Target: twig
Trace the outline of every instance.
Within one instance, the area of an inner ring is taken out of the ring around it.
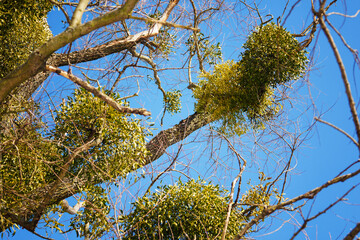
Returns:
[[[247,162],[235,149],[233,145],[229,140],[227,137],[223,136],[225,140],[226,140],[228,144],[230,149],[234,152],[237,157],[240,169],[240,170],[239,174],[235,177],[231,184],[230,198],[229,201],[226,218],[223,230],[221,240],[225,240],[226,238],[226,234],[228,226],[230,219],[232,208],[234,204],[233,198],[234,194],[234,190],[236,185],[239,179],[239,187],[241,183],[241,178],[246,166]],[[241,166],[241,159],[243,162],[243,166]]]
[[[305,229],[308,223],[309,222],[315,219],[321,215],[326,213],[327,211],[333,207],[338,203],[344,200],[344,197],[348,195],[352,190],[356,188],[359,184],[356,185],[352,187],[337,200],[331,204],[322,211],[319,212],[312,217],[305,219],[302,225],[293,235],[290,240],[293,240],[301,231]]]
[[[149,192],[150,192],[151,187],[155,184],[155,183],[164,173],[168,172],[175,163],[178,158],[179,155],[181,151],[183,145],[180,145],[180,146],[178,150],[176,155],[169,166],[163,171],[159,174],[157,175],[148,188],[145,193],[145,194]]]
[[[331,127],[342,133],[346,136],[358,147],[359,147],[359,143],[350,135],[346,132],[340,128],[328,122],[317,117],[314,118],[314,119]]]
[[[360,9],[353,15],[348,15],[336,12],[332,12],[327,14],[327,16],[334,15],[338,15],[349,18],[353,18],[358,17],[356,16],[360,13]]]
[[[327,18],[325,15],[325,19],[326,21],[329,25],[337,34],[339,36],[343,43],[349,50],[353,55],[356,63],[357,63],[359,67],[360,69],[360,60],[358,50],[351,48],[349,44],[346,42],[344,38],[340,33],[331,23]]]
[[[62,4],[54,0],[49,0],[49,1],[57,6],[63,13],[68,23],[70,23],[71,20],[70,19],[66,11],[63,7]]]

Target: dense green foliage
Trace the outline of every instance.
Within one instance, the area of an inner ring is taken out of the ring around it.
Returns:
[[[87,91],[79,89],[62,104],[60,110],[56,111],[55,126],[51,131],[47,131],[35,104],[23,109],[24,113],[20,113],[17,118],[12,120],[12,127],[8,133],[0,136],[1,141],[0,156],[0,170],[2,189],[2,207],[13,209],[22,208],[22,199],[33,191],[57,180],[60,175],[71,178],[78,177],[87,180],[87,185],[80,190],[90,193],[89,197],[97,195],[94,191],[94,184],[113,180],[117,177],[125,175],[129,172],[140,167],[147,156],[145,144],[145,138],[149,133],[146,126],[142,126],[141,120],[131,118],[128,114],[120,113]],[[119,100],[119,96],[115,94],[109,94],[121,104],[127,105]],[[96,188],[101,196],[101,188]],[[82,151],[78,151],[81,147]]]
[[[6,134],[0,131],[0,162],[1,196],[1,204],[3,209],[21,209],[23,206],[23,197],[28,195],[38,188],[45,186],[55,179],[52,171],[52,167],[51,163],[56,161],[59,157],[57,151],[57,147],[53,142],[42,139],[42,132],[44,125],[39,117],[38,106],[32,103],[22,105],[23,109],[16,109],[23,112],[18,114],[16,118],[11,121],[11,127]],[[13,224],[0,214],[0,229],[3,230],[8,226]]]
[[[146,156],[145,137],[148,134],[146,126],[141,126],[141,121],[137,119],[131,118],[127,115],[119,112],[85,90],[80,89],[75,91],[73,96],[68,98],[68,101],[61,105],[61,110],[57,112],[57,116],[55,119],[56,126],[52,132],[53,139],[61,143],[59,150],[62,156],[66,158],[77,148],[92,141],[99,142],[90,147],[87,151],[83,152],[77,156],[68,171],[69,174],[77,174],[81,171],[85,171],[92,183],[94,179],[103,180],[109,180],[119,176],[123,176],[133,169],[137,169],[143,162]],[[121,104],[126,105],[126,103],[120,101],[118,94],[111,94],[112,98],[116,100]]]
[[[170,90],[172,91],[167,91],[165,97],[164,101],[165,105],[165,109],[169,112],[173,114],[181,111],[181,103],[180,98],[182,95],[180,91],[178,90]]]
[[[262,127],[264,122],[270,118],[278,112],[280,105],[276,104],[273,97],[274,88],[279,84],[301,77],[306,67],[307,59],[305,55],[305,51],[301,50],[297,40],[285,29],[274,24],[270,24],[257,28],[249,37],[243,46],[244,51],[241,55],[241,60],[237,62],[229,61],[215,66],[213,73],[203,73],[202,78],[199,83],[199,87],[194,90],[194,95],[197,100],[196,110],[200,112],[204,111],[210,113],[215,120],[219,120],[223,123],[221,128],[224,132],[242,134],[248,127],[247,119],[252,127]]]
[[[12,70],[23,63],[33,50],[35,49],[45,42],[51,35],[51,33],[45,18],[47,13],[51,10],[52,6],[51,2],[47,0],[2,0],[0,6],[0,62],[2,63],[0,66],[0,78],[3,77]]]
[[[125,239],[219,239],[223,231],[230,197],[227,191],[216,185],[199,180],[191,180],[185,183],[179,180],[176,185],[170,185],[159,187],[156,192],[138,199],[133,205],[133,211],[122,219],[123,223]],[[265,206],[269,205],[270,197],[277,194],[275,190],[267,192],[269,185],[263,175],[260,175],[260,184],[252,187],[242,197],[239,205],[233,207],[231,213],[228,227],[226,233],[226,239],[233,239],[244,224],[260,213]]]
[[[220,236],[224,226],[229,198],[228,194],[217,186],[200,181],[191,180],[186,183],[179,181],[174,185],[159,187],[157,191],[148,196],[140,197],[133,205],[134,211],[123,218],[125,235],[124,239],[208,239],[213,239]],[[244,220],[241,215],[239,209],[233,209],[230,220],[228,231],[227,239],[234,237]]]

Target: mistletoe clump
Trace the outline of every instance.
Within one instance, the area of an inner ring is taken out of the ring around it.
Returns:
[[[275,102],[273,95],[274,90],[279,84],[283,84],[291,80],[295,80],[301,77],[304,73],[307,62],[306,52],[300,48],[298,41],[285,29],[272,23],[257,28],[249,37],[243,46],[245,50],[241,55],[241,60],[237,62],[230,61],[217,65],[212,73],[202,73],[199,88],[195,89],[194,95],[197,100],[196,109],[199,112],[206,112],[210,113],[214,120],[219,120],[223,122],[221,128],[224,132],[241,134],[246,130],[249,125],[246,120],[250,120],[250,125],[255,128],[262,127],[264,122],[274,116],[279,110],[281,106]]]
[[[123,217],[123,222],[125,235],[122,239],[215,239],[220,236],[224,227],[229,199],[227,192],[212,184],[208,184],[203,181],[190,180],[186,183],[180,181],[175,185],[160,186],[156,192],[138,199],[133,205],[133,212]],[[231,214],[227,234],[227,239],[231,239],[235,237],[240,227],[244,221],[239,208],[234,208]]]
[[[87,174],[90,182],[96,182],[102,180],[111,180],[119,176],[123,176],[142,165],[147,155],[145,137],[150,134],[145,126],[142,125],[140,120],[131,118],[128,114],[121,113],[108,105],[100,99],[95,97],[90,93],[82,89],[78,89],[61,107],[57,114],[55,121],[56,125],[52,133],[55,140],[61,142],[59,150],[64,159],[71,157],[78,149],[86,146],[90,146],[87,150],[82,152],[75,156],[69,167],[68,172],[70,174],[76,175],[82,172]],[[121,102],[120,98],[118,94],[111,93],[110,96],[120,104],[127,106],[127,102]]]
[[[34,103],[23,104],[23,108],[13,109],[19,112],[16,117],[9,124],[9,129],[0,133],[0,166],[1,182],[3,189],[1,201],[2,208],[0,214],[0,231],[4,231],[13,225],[13,217],[28,212],[29,218],[21,220],[28,223],[33,223],[32,210],[37,208],[44,202],[36,199],[26,204],[24,198],[31,199],[39,190],[48,186],[53,186],[65,179],[83,180],[87,182],[77,191],[86,193],[88,202],[99,209],[104,209],[106,198],[101,187],[94,187],[94,185],[121,177],[143,165],[147,154],[145,137],[150,134],[146,125],[141,120],[132,118],[129,114],[119,112],[83,89],[77,89],[60,107],[54,118],[54,126],[49,132],[41,117],[40,107]],[[86,220],[96,232],[105,231],[104,219],[94,215],[98,212],[87,209],[82,217],[95,220]],[[118,94],[106,92],[120,104],[127,106],[127,102],[122,102]],[[60,224],[54,220],[48,222],[45,218],[46,223]],[[49,211],[44,209],[44,213]]]
[[[2,63],[0,66],[0,78],[4,77],[18,66],[24,63],[27,58],[36,48],[40,46],[52,36],[52,34],[45,18],[47,13],[52,9],[53,5],[50,1],[46,0],[2,0],[0,6],[0,62]]]
[[[133,211],[129,214],[121,217],[124,233],[123,239],[219,239],[223,232],[227,215],[230,198],[229,191],[211,183],[207,183],[201,179],[195,180],[193,179],[185,183],[179,180],[176,185],[167,185],[158,187],[157,191],[149,195],[145,195],[133,203]],[[238,203],[232,206],[226,232],[226,239],[233,239],[243,227],[247,223],[261,214],[264,209],[270,204],[270,198],[279,196],[276,189],[269,189],[270,184],[261,171],[259,177],[260,183],[257,185],[251,185],[248,191],[244,193]],[[256,231],[256,225],[248,231]]]

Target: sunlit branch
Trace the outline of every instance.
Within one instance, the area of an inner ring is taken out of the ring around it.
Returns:
[[[146,116],[150,116],[151,114],[150,112],[143,108],[134,108],[126,107],[122,106],[110,97],[88,83],[75,76],[74,75],[60,69],[52,66],[46,65],[46,70],[53,72],[68,79],[72,81],[76,84],[82,87],[96,96],[118,111],[124,113],[129,113],[142,115]]]
[[[195,46],[196,53],[198,60],[199,64],[199,68],[203,73],[204,69],[203,64],[203,59],[201,55],[200,50],[198,38],[196,32],[193,32],[193,38]],[[194,19],[194,23],[193,23],[195,28],[197,28],[198,24],[199,24],[196,9],[195,4],[193,0],[190,0],[193,9]]]
[[[84,12],[90,0],[80,0],[74,12],[71,20],[69,28],[70,27],[74,27],[80,25],[81,25],[81,20]]]
[[[81,207],[82,208],[85,205],[85,201],[81,201],[77,202],[75,206],[73,207],[71,207],[68,203],[68,201],[64,199],[64,200],[61,201],[61,205],[64,211],[68,213],[73,215],[77,214],[77,213]]]
[[[135,48],[134,48],[130,50],[130,51],[134,57],[138,58],[147,63],[151,66],[154,74],[154,77],[156,84],[161,92],[165,98],[166,93],[162,86],[161,85],[161,81],[159,77],[157,71],[158,73],[157,67],[153,60],[149,57],[135,51]]]
[[[66,11],[63,7],[62,4],[55,0],[49,0],[49,1],[58,7],[63,13],[68,23],[70,23],[71,20],[70,19]]]
[[[359,54],[357,50],[350,47],[350,45],[346,42],[344,38],[341,34],[331,23],[325,15],[325,19],[326,21],[329,25],[337,34],[339,36],[343,43],[349,50],[353,55],[355,60],[359,67],[360,67],[360,61]]]
[[[359,10],[353,15],[348,15],[336,12],[327,13],[326,15],[328,16],[333,15],[338,15],[349,18],[353,18],[357,17],[357,16],[360,12],[360,10]]]
[[[226,218],[223,230],[221,239],[224,240],[226,239],[226,234],[230,219],[232,208],[235,202],[233,201],[235,188],[237,182],[239,181],[239,186],[241,185],[241,181],[242,175],[245,169],[247,162],[236,150],[233,145],[229,140],[227,137],[223,136],[224,138],[227,142],[229,147],[235,154],[238,160],[240,171],[238,175],[234,178],[231,184],[231,186],[230,197],[227,211]],[[241,165],[241,161],[243,161],[242,167]],[[240,190],[239,188],[238,192]]]
[[[173,23],[168,22],[155,19],[151,18],[144,18],[131,15],[132,16],[129,16],[130,19],[141,20],[147,22],[153,23],[157,23],[162,25],[171,27],[184,29],[191,30],[195,32],[200,32],[200,29],[191,27],[192,26],[185,26]]]
[[[173,159],[169,166],[163,171],[159,174],[156,176],[154,180],[152,180],[151,184],[150,184],[145,193],[146,195],[149,191],[150,193],[151,188],[155,183],[162,175],[170,170],[173,166],[177,160],[179,156],[180,152],[181,154],[182,146],[184,145],[180,145],[180,147],[179,147],[175,157]]]

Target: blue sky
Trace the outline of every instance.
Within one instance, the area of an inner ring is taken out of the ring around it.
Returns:
[[[317,41],[314,51],[314,63],[313,68],[308,78],[309,84],[304,84],[305,80],[299,81],[296,86],[303,85],[296,94],[293,105],[286,104],[286,111],[291,119],[296,119],[300,129],[305,130],[314,117],[321,115],[323,119],[336,125],[355,137],[355,132],[338,66],[324,34],[320,33],[313,42]],[[350,164],[359,158],[357,148],[342,134],[325,124],[319,123],[309,132],[308,139],[296,153],[293,165],[295,169],[290,176],[290,180],[286,190],[286,197],[292,198],[322,184],[336,175]],[[342,239],[359,220],[360,210],[360,189],[355,189],[348,197],[348,203],[340,203],[334,208],[329,210],[327,214],[314,221],[309,223],[309,227],[306,231],[308,235],[300,234],[297,239]],[[237,59],[241,50],[241,46],[245,38],[245,33],[237,32],[233,29],[240,29],[235,19],[229,16],[219,32],[220,26],[213,26],[212,34],[218,38],[214,40],[222,43],[224,59]],[[193,176],[200,175],[229,189],[230,183],[237,171],[233,170],[218,170],[206,171],[213,162],[205,157],[191,165],[195,170],[188,171]],[[360,49],[360,16],[344,20],[342,16],[333,15],[328,18],[341,32],[349,44],[355,49]],[[315,199],[310,215],[317,213],[359,181],[359,176],[347,183],[335,185],[326,190]],[[309,2],[302,0],[297,6],[287,20],[285,26],[289,31],[297,33],[305,26],[309,24],[312,18]],[[343,58],[352,87],[355,103],[359,103],[359,84],[356,84],[360,78],[358,66],[354,65],[354,61],[351,54],[341,43],[338,37],[334,36]],[[139,105],[143,104],[147,108],[152,109],[154,120],[158,123],[162,110],[161,98],[160,94],[152,94],[136,101]],[[296,221],[293,219],[273,235],[259,237],[265,233],[260,231],[254,238],[259,239],[288,239],[297,228],[291,223]],[[263,1],[258,5],[264,14],[271,13],[275,18],[281,14],[286,2],[281,0],[273,0],[271,1]],[[168,118],[169,122],[163,128],[170,126],[193,112],[193,102],[190,98],[190,94],[188,91],[183,98],[183,109],[181,113]],[[350,15],[355,14],[360,7],[360,1],[347,1],[344,9],[344,3],[341,1],[328,12],[345,12]],[[204,151],[205,143],[189,143],[188,148],[194,150],[194,154],[181,156],[185,160],[198,159]],[[49,14],[49,22],[51,29],[54,33],[64,30],[59,22],[60,13],[55,11]],[[270,229],[266,228],[266,232],[271,232],[282,225],[281,219],[289,219],[289,214],[280,214],[270,222],[266,220],[264,226],[268,227],[272,223]],[[12,239],[41,239],[21,229]],[[245,190],[247,179],[256,177],[258,165],[253,163],[243,181]],[[181,175],[175,173],[172,178],[168,175],[163,179],[163,183],[172,183]],[[51,81],[64,82],[68,80],[53,77],[49,84],[58,85]],[[62,239],[64,236],[54,235],[55,239]],[[136,188],[147,188],[144,183]],[[244,152],[250,159],[252,154]],[[226,156],[226,152],[221,151],[222,156]],[[313,100],[316,107],[310,106]],[[175,152],[176,147],[168,151]],[[290,1],[290,8],[295,1]],[[148,93],[154,89],[149,87]],[[252,144],[244,147],[244,151]],[[246,144],[246,139],[242,139],[243,143]],[[309,212],[311,208],[304,208]],[[202,130],[200,134],[206,134]],[[304,212],[305,216],[308,212]]]

